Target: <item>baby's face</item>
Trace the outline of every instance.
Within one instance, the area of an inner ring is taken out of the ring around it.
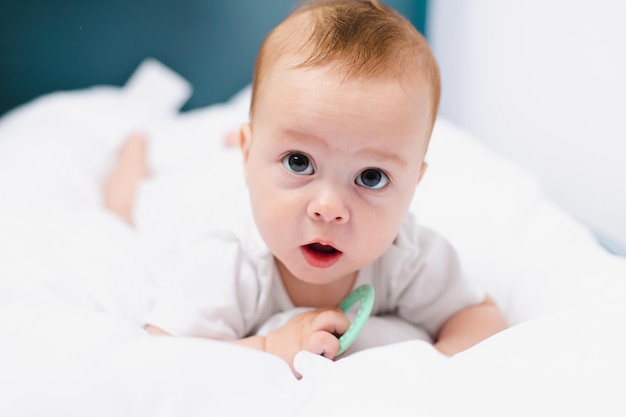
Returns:
[[[358,270],[381,256],[393,241],[414,194],[415,188],[425,169],[424,154],[431,127],[431,104],[428,90],[408,92],[396,79],[345,79],[327,68],[297,69],[278,66],[267,73],[255,106],[252,126],[242,127],[243,150],[246,176],[255,220],[263,238],[276,257],[281,274],[312,284],[329,284],[354,278]]]

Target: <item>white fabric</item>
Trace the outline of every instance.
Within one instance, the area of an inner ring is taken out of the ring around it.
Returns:
[[[185,245],[181,250],[180,268],[160,279],[156,305],[146,318],[146,322],[174,335],[205,337],[232,340],[255,334],[263,326],[263,334],[272,330],[265,324],[272,316],[296,309],[282,283],[273,256],[256,231],[250,213],[243,210],[246,215],[236,221],[236,228],[209,231]],[[464,280],[462,268],[452,247],[433,231],[418,226],[410,213],[404,221],[393,245],[377,260],[359,272],[354,288],[366,284],[372,285],[376,295],[371,315],[380,316],[396,315],[417,327],[423,328],[433,338],[445,321],[454,313],[468,306],[483,301],[484,294]],[[237,200],[226,199],[222,194],[220,204],[233,205]]]
[[[471,280],[493,295],[513,326],[450,360],[442,357],[426,342],[410,341],[362,351],[335,362],[300,352],[295,365],[304,378],[297,382],[284,362],[274,356],[220,342],[194,338],[149,338],[137,322],[154,301],[147,266],[138,253],[148,245],[116,218],[99,208],[101,180],[125,135],[140,129],[165,139],[151,152],[153,167],[171,179],[193,179],[202,172],[197,161],[207,158],[230,174],[213,179],[212,186],[224,189],[241,183],[237,153],[220,147],[221,136],[246,118],[245,103],[234,101],[181,116],[156,109],[150,117],[150,101],[126,101],[125,89],[100,87],[81,91],[54,94],[28,104],[0,120],[0,400],[0,416],[202,416],[393,415],[448,416],[584,415],[625,416],[621,379],[626,373],[626,260],[604,252],[580,223],[546,199],[533,177],[489,151],[474,138],[439,119],[428,154],[430,166],[418,191],[413,209],[421,223],[442,232],[457,249]],[[144,223],[144,236],[167,237],[187,230],[199,219],[217,221],[202,215],[215,196],[171,188],[167,209],[174,215]],[[176,241],[162,247],[160,265],[167,267],[178,255]]]

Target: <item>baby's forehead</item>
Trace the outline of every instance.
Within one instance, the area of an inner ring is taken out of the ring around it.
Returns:
[[[264,126],[278,126],[279,130],[298,131],[323,130],[328,137],[339,138],[359,131],[359,137],[365,140],[369,137],[388,137],[391,131],[398,132],[400,137],[409,137],[416,129],[429,128],[432,98],[429,90],[425,87],[418,89],[413,86],[407,87],[398,78],[379,75],[375,77],[353,76],[347,79],[337,68],[329,67],[301,68],[289,65],[289,61],[285,61],[269,72],[262,88],[253,120]],[[273,125],[278,120],[279,124]]]
[[[319,81],[319,77],[332,80],[334,85],[340,87],[344,84],[358,84],[365,94],[368,90],[368,86],[383,82],[399,85],[405,94],[412,98],[416,102],[423,99],[426,94],[431,100],[435,94],[428,79],[418,71],[413,71],[408,68],[404,72],[392,71],[370,74],[352,73],[346,70],[344,63],[331,61],[320,66],[302,66],[303,53],[291,53],[280,56],[267,66],[264,76],[264,82],[257,86],[259,95],[263,94],[262,84],[269,80],[278,84],[285,80],[285,76],[304,80],[310,80],[309,73],[315,73],[315,81]],[[267,87],[273,90],[272,86]]]

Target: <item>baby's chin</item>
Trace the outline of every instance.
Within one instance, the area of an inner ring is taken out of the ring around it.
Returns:
[[[331,267],[327,268],[317,268],[310,265],[303,259],[290,265],[287,265],[278,259],[276,261],[280,272],[285,282],[285,278],[298,281],[302,283],[321,286],[334,284],[345,279],[354,279],[359,270],[344,270],[337,263]]]

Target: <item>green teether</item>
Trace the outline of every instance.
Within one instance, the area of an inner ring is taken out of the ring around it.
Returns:
[[[347,330],[339,339],[339,343],[340,347],[337,356],[345,352],[348,348],[356,339],[362,330],[370,314],[374,304],[374,290],[372,286],[368,284],[365,284],[355,289],[344,299],[340,305],[340,309],[345,313],[358,301],[360,304],[355,318]]]

